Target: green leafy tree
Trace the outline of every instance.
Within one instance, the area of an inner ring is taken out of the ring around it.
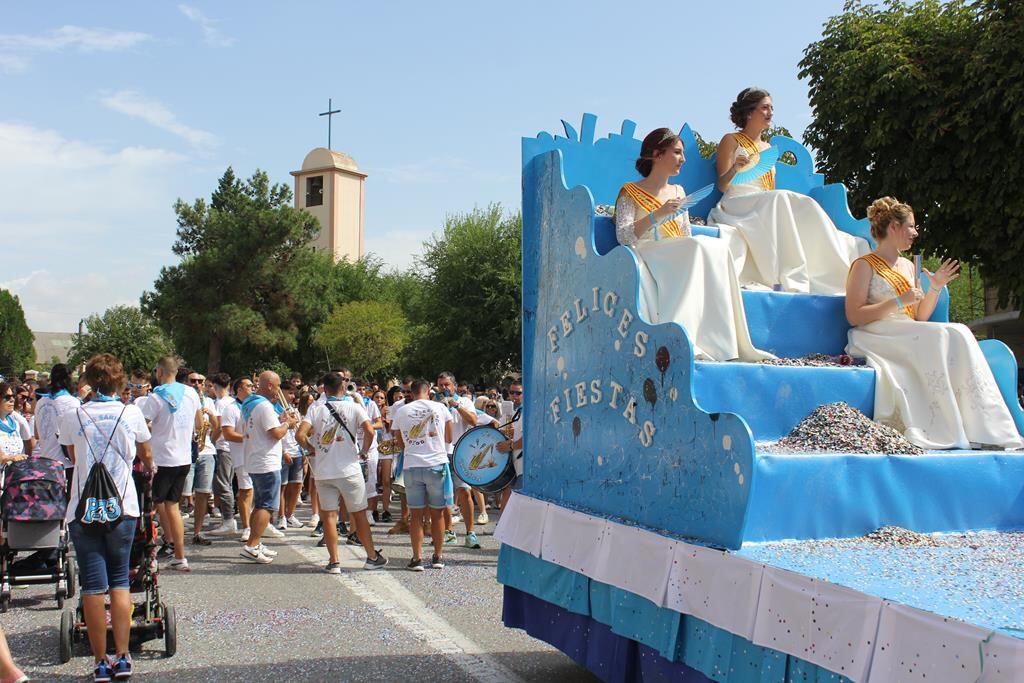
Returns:
[[[107,309],[102,315],[92,315],[84,320],[85,333],[73,335],[68,361],[71,366],[86,362],[91,357],[99,353],[111,353],[119,359],[126,370],[130,371],[135,368],[151,369],[160,357],[172,351],[170,344],[154,321],[143,313],[137,306],[115,306]]]
[[[718,142],[710,141],[706,140],[699,132],[694,131],[695,138],[697,143],[700,154],[704,158],[710,158],[717,150]],[[786,127],[779,125],[768,127],[762,134],[761,139],[768,143],[774,136],[782,136],[792,138],[790,131]],[[790,152],[786,152],[780,158],[781,163],[796,164],[795,156]]]
[[[179,199],[174,206],[179,226],[173,252],[182,259],[178,264],[162,269],[152,291],[142,295],[143,309],[157,320],[186,359],[212,373],[220,370],[224,356],[230,355],[237,367],[249,366],[260,359],[293,352],[299,346],[300,334],[298,319],[315,294],[295,285],[296,277],[313,263],[310,244],[320,227],[315,216],[291,207],[291,191],[286,184],[271,184],[266,173],[258,170],[244,183],[228,168],[208,202],[199,198],[190,205]]]
[[[1024,243],[1024,160],[1013,151],[1024,147],[1024,3],[1001,0],[902,3],[891,0],[881,5],[848,1],[842,14],[827,21],[822,38],[806,48],[799,76],[808,80],[813,119],[803,138],[817,150],[819,168],[831,182],[842,182],[850,189],[851,205],[862,213],[875,197],[893,195],[914,206],[917,223],[925,226],[919,243],[926,253],[952,255],[977,267],[985,281],[998,286],[1000,305],[1020,301],[1024,293],[1024,272],[1019,265]]]
[[[505,216],[499,203],[486,208],[448,217],[442,234],[424,243],[424,251],[420,259],[422,275],[413,320],[419,326],[414,338],[411,368],[427,376],[445,368],[466,379],[493,379],[521,366],[521,260],[522,222],[520,213]]]
[[[364,375],[378,376],[387,371],[396,369],[401,361],[409,340],[408,321],[397,303],[374,301],[353,301],[337,307],[315,333],[313,340],[317,346],[325,350],[333,365],[349,365]]]
[[[27,324],[19,298],[6,290],[0,288],[0,375],[12,376],[32,366],[35,361],[34,336]]]

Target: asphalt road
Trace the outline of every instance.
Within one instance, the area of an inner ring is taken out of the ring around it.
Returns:
[[[384,571],[362,571],[363,550],[342,545],[343,575],[325,575],[326,549],[316,548],[308,527],[287,532],[287,539],[267,541],[280,554],[271,565],[255,565],[239,557],[240,544],[234,538],[215,541],[213,546],[187,549],[193,573],[161,572],[162,599],[175,607],[178,624],[178,649],[175,657],[164,657],[162,641],[149,641],[135,658],[136,681],[354,681],[384,680],[593,682],[597,679],[553,648],[501,623],[501,587],[495,580],[498,545],[492,536],[496,514],[480,536],[482,550],[448,546],[445,569],[413,573],[404,569],[411,555],[408,536],[387,536],[384,524],[374,527],[376,542],[392,562]],[[61,665],[58,658],[59,614],[50,587],[15,588],[11,610],[0,617],[16,662],[37,681],[91,681],[92,661],[85,644],[77,645],[71,662]],[[308,517],[309,508],[299,508],[300,520]]]

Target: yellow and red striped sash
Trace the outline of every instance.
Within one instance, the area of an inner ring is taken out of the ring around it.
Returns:
[[[663,205],[658,199],[638,186],[634,183],[625,183],[620,192],[626,193],[637,205],[642,210],[648,213],[652,213]],[[672,219],[661,224],[658,229],[663,236],[677,237],[682,236],[682,231],[680,226],[676,219]]]
[[[863,260],[871,266],[874,271],[894,288],[898,297],[911,289],[911,284],[906,277],[894,269],[883,259],[875,253],[870,253],[855,260]],[[903,306],[903,310],[909,317],[914,318],[913,310],[911,306]]]
[[[741,132],[736,132],[734,136],[737,142],[751,160],[754,160],[755,155],[759,155],[760,151],[757,144],[748,136]],[[759,179],[763,189],[767,191],[775,190],[775,180],[776,174],[774,168]]]

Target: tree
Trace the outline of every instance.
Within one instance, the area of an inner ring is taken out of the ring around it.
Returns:
[[[224,355],[231,353],[236,363],[243,364],[296,350],[299,342],[298,315],[308,303],[309,292],[295,285],[296,275],[314,261],[309,244],[320,229],[316,217],[291,206],[291,192],[287,184],[270,184],[267,173],[257,170],[250,179],[242,183],[228,167],[208,203],[200,198],[190,205],[179,199],[174,205],[178,223],[177,238],[171,250],[182,259],[177,265],[163,268],[151,292],[143,293],[142,308],[156,319],[185,357],[208,372],[219,372]]]
[[[102,315],[90,315],[84,322],[86,333],[73,335],[68,364],[74,366],[85,362],[94,355],[101,353],[111,353],[119,359],[127,371],[138,368],[149,371],[160,357],[173,351],[157,324],[136,306],[115,306],[107,309]]]
[[[19,298],[6,290],[0,288],[0,375],[14,376],[35,363],[34,336],[27,324]]]
[[[398,367],[409,340],[408,321],[397,303],[373,301],[353,301],[337,307],[315,333],[313,339],[316,345],[325,350],[330,357],[333,365],[348,365],[369,376],[375,376]]]
[[[703,158],[710,158],[717,150],[718,142],[706,140],[699,132],[693,130],[698,147],[699,152]],[[763,141],[768,142],[775,136],[782,136],[792,138],[790,131],[785,126],[775,125],[768,128],[762,133],[761,138]],[[780,158],[780,162],[792,165],[796,163],[796,157],[790,152],[786,152]]]
[[[422,275],[419,285],[420,297],[412,320],[420,326],[414,337],[411,362],[413,368],[424,374],[431,374],[443,369],[451,370],[460,378],[494,378],[521,366],[521,260],[522,222],[520,213],[505,216],[499,204],[491,204],[486,208],[447,217],[442,235],[425,242],[421,259]]]
[[[808,78],[813,120],[803,139],[817,150],[819,170],[832,182],[842,182],[849,188],[852,208],[861,214],[877,196],[892,195],[914,206],[917,224],[926,226],[919,243],[927,253],[952,256],[972,263],[987,282],[998,286],[1001,306],[1024,298],[1024,271],[1018,266],[1024,243],[1024,160],[1011,150],[1024,148],[1024,3],[1002,0],[979,0],[973,3],[926,0],[907,5],[891,0],[882,6],[849,1],[842,14],[827,21],[821,41],[810,44],[800,64],[800,78]]]

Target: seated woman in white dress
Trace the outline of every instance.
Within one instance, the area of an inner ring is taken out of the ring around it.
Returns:
[[[844,292],[846,274],[851,262],[870,248],[866,241],[838,230],[820,205],[809,196],[783,190],[775,190],[775,170],[754,181],[731,185],[732,178],[761,151],[770,148],[760,137],[772,122],[773,104],[770,95],[762,89],[748,88],[740,92],[729,113],[739,132],[724,135],[717,149],[718,188],[724,193],[718,205],[709,213],[709,222],[718,224],[733,253],[741,284],[745,286],[760,285],[785,291],[822,294],[840,294]]]
[[[974,446],[1021,448],[1024,444],[974,335],[962,324],[927,322],[935,309],[941,289],[958,276],[959,263],[948,259],[934,274],[923,270],[931,285],[927,296],[915,284],[914,265],[899,254],[910,247],[917,235],[913,209],[889,196],[876,200],[868,209],[871,231],[879,246],[873,252],[855,261],[849,272],[845,312],[853,328],[849,331],[847,353],[865,358],[876,373],[874,419],[899,429],[911,442],[927,449],[965,449]]]
[[[636,183],[625,183],[616,201],[616,224],[618,241],[634,250],[641,264],[640,312],[652,323],[675,321],[686,330],[697,359],[724,361],[732,360],[755,361],[774,357],[753,347],[747,325],[739,285],[727,245],[719,239],[701,236],[691,237],[688,212],[672,220],[684,197],[683,187],[669,183],[669,179],[678,174],[685,160],[682,141],[669,128],[659,128],[644,138],[636,168],[644,178]]]

